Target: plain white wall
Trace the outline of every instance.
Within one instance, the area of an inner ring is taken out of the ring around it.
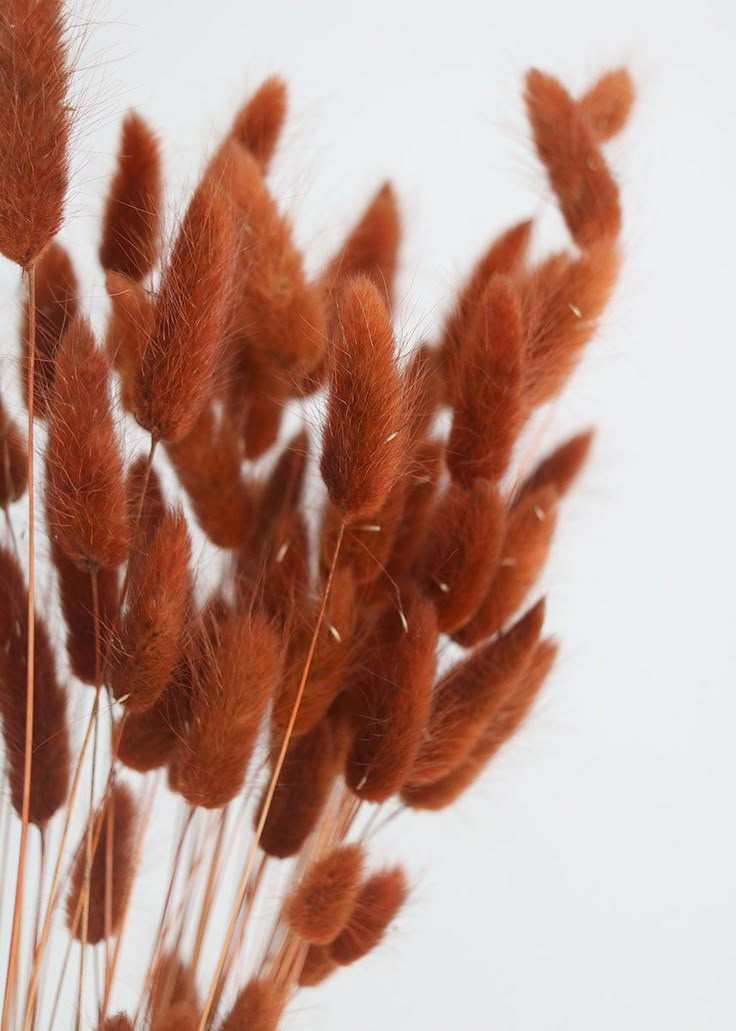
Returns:
[[[234,0],[111,0],[74,6],[88,26],[80,139],[69,223],[61,236],[78,254],[93,307],[104,293],[94,259],[99,209],[123,111],[134,105],[163,133],[174,202],[243,96],[267,74],[282,73],[290,82],[293,110],[273,181],[315,269],[377,184],[388,175],[399,189],[406,227],[400,330],[410,340],[436,328],[459,279],[490,235],[512,220],[536,213],[542,240],[561,240],[561,228],[528,141],[520,100],[522,71],[538,64],[578,89],[610,64],[629,63],[641,92],[631,128],[607,150],[622,182],[627,262],[621,286],[602,331],[551,420],[549,439],[594,422],[599,432],[593,460],[564,513],[547,581],[550,627],[563,640],[562,660],[531,722],[466,799],[445,814],[399,819],[379,838],[379,852],[406,860],[416,884],[414,898],[387,947],[296,1002],[287,1026],[296,1029],[447,1029],[517,1031],[728,1031],[736,1025],[736,842],[733,800],[736,783],[736,556],[734,546],[734,393],[736,349],[732,325],[736,97],[732,47],[735,23],[729,4],[703,0],[693,9],[629,0],[605,6],[572,0],[548,4],[373,0],[371,4]],[[15,274],[3,265],[0,287],[9,328],[15,317]]]

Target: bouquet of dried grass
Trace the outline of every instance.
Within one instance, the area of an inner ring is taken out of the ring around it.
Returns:
[[[620,196],[600,148],[627,120],[634,93],[626,71],[605,74],[579,99],[539,70],[527,75],[525,99],[534,142],[575,245],[536,262],[529,260],[530,221],[510,227],[489,245],[458,292],[439,339],[405,354],[391,318],[401,223],[394,191],[383,185],[320,276],[311,280],[266,177],[286,112],[286,87],[268,79],[234,117],[163,253],[161,153],[158,138],[138,113],[126,116],[98,246],[110,301],[104,342],[97,339],[81,307],[73,260],[56,238],[64,210],[71,120],[69,49],[61,0],[9,0],[0,18],[0,251],[20,267],[25,283],[20,369],[27,406],[27,438],[1,402],[2,492],[9,542],[0,547],[0,710],[9,801],[3,819],[20,821],[13,914],[2,922],[8,955],[1,1028],[74,1027],[271,1031],[282,1024],[291,999],[376,949],[406,900],[409,881],[401,866],[378,868],[369,859],[377,812],[445,808],[467,790],[529,713],[555,659],[557,645],[544,634],[544,601],[531,597],[551,544],[559,505],[588,454],[591,433],[577,435],[530,468],[526,431],[539,408],[558,395],[595,330],[615,283],[619,260]],[[126,923],[131,890],[150,841],[153,798],[167,789],[164,805],[180,813],[180,830],[152,940],[141,941]],[[151,950],[137,1003],[111,1016],[111,998],[126,946]],[[38,486],[56,591],[36,597],[34,496]],[[197,575],[192,538],[204,535],[220,557],[210,583]],[[148,448],[130,460],[120,430],[134,421],[147,433]],[[13,535],[14,505],[28,503],[27,561]],[[89,707],[81,732],[68,721],[68,703],[88,690]],[[266,884],[283,899],[273,919],[264,919],[257,905]],[[34,917],[30,883],[32,831],[41,847]],[[321,440],[303,405],[325,395]],[[76,981],[74,1012],[58,1011],[68,979]],[[239,876],[222,877],[234,853]],[[308,478],[318,467],[324,494]],[[3,876],[16,861],[5,848]],[[284,427],[302,418],[284,444]]]

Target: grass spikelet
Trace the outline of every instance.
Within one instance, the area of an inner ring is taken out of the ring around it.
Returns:
[[[329,947],[310,945],[307,951],[299,978],[299,987],[316,987],[328,978],[337,968],[337,962],[332,958]]]
[[[465,363],[464,353],[480,303],[492,278],[498,275],[513,277],[522,270],[528,247],[532,229],[532,221],[524,221],[512,226],[495,239],[478,261],[461,289],[445,325],[441,343],[441,353],[444,361],[448,392],[451,399],[457,397],[461,384],[462,369]]]
[[[5,772],[10,788],[10,801],[18,815],[22,810],[27,693],[28,601],[26,585],[16,558],[5,547],[0,548],[0,705],[5,756]],[[65,692],[57,680],[56,667],[51,639],[44,623],[36,616],[34,638],[34,709],[29,821],[42,829],[66,799],[69,781],[70,761]]]
[[[106,893],[111,899],[111,934],[116,935],[126,908],[132,883],[134,847],[137,819],[137,806],[129,789],[121,783],[116,782],[102,807],[92,814],[94,837],[96,841],[92,858],[89,886],[89,910],[86,942],[93,945],[105,939],[105,905]],[[87,830],[85,830],[79,844],[70,876],[70,886],[66,901],[67,925],[75,940],[81,940],[82,922],[78,919],[85,882]],[[108,858],[106,843],[112,837],[112,855]],[[108,890],[107,862],[110,858],[111,876]],[[115,833],[108,835],[108,824],[111,819]]]
[[[516,613],[536,581],[545,564],[555,529],[557,496],[553,487],[546,487],[522,500],[509,513],[497,570],[487,593],[472,619],[454,634],[454,639],[465,647],[471,647],[498,632]]]
[[[617,236],[621,225],[621,213],[617,186],[601,154],[587,118],[558,80],[535,69],[527,73],[525,98],[528,115],[538,155],[545,167],[572,237],[583,248],[598,240]]]
[[[27,442],[22,432],[16,423],[9,415],[0,397],[0,507],[7,510],[10,505],[21,498],[27,489],[28,481],[27,467],[28,455]]]
[[[514,497],[514,505],[518,505],[529,496],[546,487],[553,487],[558,497],[564,496],[580,472],[587,459],[593,439],[593,430],[587,430],[574,436],[560,445],[541,461],[520,486]]]
[[[387,311],[375,286],[367,278],[356,278],[346,287],[339,302],[340,340],[335,346],[332,358],[328,409],[320,468],[331,500],[345,518],[353,519],[373,513],[383,505],[402,467],[406,416],[402,401],[402,386],[395,362],[393,333]]]
[[[199,1015],[197,1009],[189,1002],[179,1002],[171,1005],[164,1011],[151,1026],[151,1031],[197,1031],[199,1024]]]
[[[527,671],[536,649],[544,618],[544,602],[540,601],[530,610],[509,631],[473,652],[449,671],[436,687],[428,731],[408,780],[411,787],[434,782],[447,774],[470,754],[493,716],[505,706]]]
[[[407,475],[408,482],[401,520],[397,529],[390,558],[387,564],[389,575],[397,581],[405,577],[413,565],[421,546],[434,503],[438,484],[444,464],[444,444],[437,440],[430,440],[421,444],[416,450]]]
[[[99,252],[100,263],[105,270],[115,272],[138,282],[151,273],[159,253],[161,229],[160,218],[163,186],[158,140],[142,117],[132,110],[126,116],[123,122],[116,169],[106,201]]]
[[[380,654],[372,660],[374,675],[360,682],[360,686],[354,694],[355,737],[347,759],[345,775],[347,785],[361,800],[383,802],[400,791],[412,769],[429,720],[432,696],[431,691],[436,666],[437,620],[433,605],[416,593],[403,600],[403,621],[397,612],[390,610],[383,619],[376,634]]]
[[[556,657],[557,647],[552,640],[542,640],[537,647],[529,667],[519,686],[490,722],[469,755],[445,776],[434,782],[416,787],[407,786],[402,793],[402,801],[411,808],[438,811],[455,802],[478,778],[489,762],[506,741],[518,730],[532,707]]]
[[[380,509],[350,523],[345,530],[340,555],[340,565],[349,569],[356,582],[363,585],[373,582],[385,570],[403,514],[407,485],[405,478],[398,478],[391,488]],[[334,550],[342,519],[341,511],[329,502],[325,510],[321,536],[321,555],[323,566],[328,566]]]
[[[133,394],[134,413],[138,421],[157,440],[176,443],[188,434],[210,395],[212,375],[217,364],[227,315],[235,244],[232,207],[224,193],[205,178],[195,192],[182,221],[154,308],[152,331],[136,369]]]
[[[103,1019],[98,1026],[98,1031],[134,1031],[134,1026],[130,1018],[127,1014],[121,1012]]]
[[[120,398],[124,409],[132,414],[134,410],[134,386],[136,370],[142,358],[153,328],[154,308],[153,299],[147,290],[137,282],[111,270],[106,276],[106,288],[111,301],[111,308],[108,321],[105,340],[106,351],[120,378]]]
[[[232,1008],[220,1027],[220,1031],[276,1031],[283,1007],[283,1003],[275,987],[270,981],[260,978],[253,978],[239,994]]]
[[[333,941],[345,926],[353,910],[359,892],[364,859],[363,848],[355,843],[336,848],[312,865],[294,891],[284,902],[283,916],[293,932],[309,944],[326,945]]]
[[[30,265],[60,228],[68,179],[68,150],[72,112],[67,95],[70,77],[63,11],[61,0],[6,0],[0,18],[0,252],[24,268]]]
[[[119,734],[118,757],[121,763],[131,769],[144,773],[167,765],[175,756],[185,731],[187,711],[190,699],[182,692],[186,690],[175,675],[164,691],[150,707],[142,712],[131,712],[117,730]]]
[[[451,634],[471,619],[485,597],[495,572],[504,534],[504,509],[496,487],[487,481],[476,479],[468,489],[456,484],[449,485],[433,512],[418,562],[418,577],[423,589],[435,604],[440,631]]]
[[[34,375],[34,417],[47,418],[51,408],[56,370],[56,358],[64,333],[79,311],[78,293],[79,287],[70,256],[63,246],[56,241],[52,241],[35,263],[35,305],[36,321]],[[29,334],[29,305],[26,297],[23,306],[21,380],[23,398],[27,400],[28,390]]]
[[[583,95],[577,102],[582,114],[599,140],[606,141],[620,132],[626,124],[635,101],[635,91],[632,79],[627,69],[619,68],[603,74]]]
[[[357,961],[379,945],[389,927],[406,901],[408,888],[405,874],[400,867],[394,867],[371,875],[362,886],[352,913],[345,928],[330,945],[330,955],[340,965],[345,966]]]
[[[181,792],[191,805],[214,809],[228,803],[240,790],[258,733],[278,682],[281,664],[281,644],[265,618],[258,614],[237,616],[229,613],[217,630],[213,653],[203,658],[203,668],[195,681],[192,704],[192,720],[179,765],[179,784]]]
[[[456,481],[468,487],[477,476],[495,482],[503,475],[508,465],[524,414],[523,402],[524,340],[520,305],[512,283],[504,277],[497,276],[492,278],[480,301],[463,354],[463,364],[446,456],[449,472]]]
[[[81,569],[115,568],[124,560],[127,549],[127,522],[122,463],[111,411],[108,384],[109,369],[104,354],[97,349],[89,324],[79,316],[68,329],[58,356],[53,408],[50,415],[47,451],[47,507],[51,536],[63,553]]]
[[[176,953],[167,952],[160,959],[157,965],[148,1001],[149,1005],[150,1023],[154,1026],[164,1012],[174,1005],[186,1004],[196,1010],[200,1009],[194,979],[194,973],[189,965],[183,962]]]
[[[152,706],[167,686],[176,662],[185,618],[190,604],[190,573],[191,543],[183,511],[179,510],[166,511],[154,532],[147,553],[140,556],[132,568],[129,583],[129,603],[116,632],[111,663],[110,680],[116,699],[125,698],[126,708],[132,712],[142,712]]]
[[[155,469],[150,467],[146,456],[140,455],[128,468],[126,479],[126,499],[131,538],[142,552],[146,551],[167,511],[159,476]]]
[[[287,112],[287,86],[283,80],[274,76],[265,80],[236,115],[231,130],[231,136],[251,153],[263,172],[267,171],[279,140]]]
[[[360,275],[370,280],[377,289],[390,311],[393,306],[396,274],[401,227],[396,194],[389,182],[383,184],[374,196],[336,255],[330,261],[322,276],[326,291],[333,296],[333,302],[350,278]]]

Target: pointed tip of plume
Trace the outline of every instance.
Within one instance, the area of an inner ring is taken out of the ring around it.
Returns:
[[[98,1031],[134,1031],[134,1026],[130,1017],[122,1011],[114,1015],[104,1018],[98,1026]]]
[[[333,941],[345,926],[351,914],[358,896],[364,860],[363,848],[355,843],[338,847],[312,864],[293,893],[286,900],[284,906],[284,917],[294,933],[310,944],[325,945]]]
[[[53,406],[50,416],[46,458],[47,476],[47,508],[51,535],[66,556],[81,569],[114,568],[122,562],[127,552],[127,522],[122,460],[110,404],[108,363],[102,351],[97,348],[89,324],[81,316],[76,318],[67,331],[57,359]]]
[[[34,372],[34,415],[40,418],[47,418],[51,407],[56,370],[56,359],[65,331],[79,311],[78,282],[71,259],[66,249],[56,241],[52,241],[37,260],[35,268],[35,294],[36,326]],[[29,320],[28,299],[24,298],[23,306],[21,383],[24,400],[28,394],[28,348]]]
[[[358,277],[345,288],[339,304],[340,332],[333,350],[328,409],[320,468],[331,500],[346,519],[376,512],[386,498],[400,471],[403,459],[406,416],[403,403],[401,382],[396,365],[393,332],[387,310],[375,286],[366,278]]]
[[[616,135],[625,127],[636,99],[636,92],[632,78],[628,70],[622,67],[603,74],[580,98],[578,102],[581,111],[598,139],[605,141]]]
[[[287,110],[288,92],[286,83],[280,77],[274,76],[265,80],[236,115],[231,130],[232,137],[249,151],[265,172],[268,168],[281,134]]]
[[[134,413],[139,423],[157,439],[167,442],[178,442],[188,433],[211,393],[213,373],[220,353],[228,308],[235,244],[232,205],[226,195],[206,176],[195,192],[182,221],[154,308],[152,331],[136,369],[133,394]]]
[[[231,1010],[220,1027],[220,1031],[276,1031],[283,1007],[283,1001],[275,985],[268,980],[261,978],[253,978],[239,994]]]
[[[23,267],[30,265],[57,232],[61,224],[68,181],[68,150],[72,119],[72,109],[67,95],[71,75],[62,0],[46,0],[32,3],[27,0],[8,0],[0,18],[0,58],[4,72],[0,80],[0,252]]]
[[[156,136],[141,116],[131,110],[123,121],[116,171],[106,201],[99,254],[100,263],[105,270],[116,272],[135,281],[140,281],[151,272],[158,256],[161,228],[162,176],[158,142]]]
[[[572,237],[583,248],[600,239],[616,237],[621,227],[621,212],[617,186],[603,158],[592,130],[577,104],[557,79],[533,68],[527,75],[525,95],[527,110],[538,155],[546,170]]]
[[[366,955],[378,945],[405,902],[408,895],[408,886],[405,873],[399,866],[372,874],[362,885],[352,913],[343,931],[329,946],[332,958],[340,965],[349,965]]]
[[[10,417],[3,402],[0,397],[0,507],[6,509],[25,494],[28,484],[28,451],[26,438],[15,421]]]
[[[92,814],[93,826],[93,853],[89,887],[89,900],[87,942],[93,945],[105,939],[106,896],[112,897],[110,930],[113,936],[118,932],[126,908],[134,876],[134,850],[137,820],[137,805],[127,786],[117,782],[99,809]],[[82,929],[81,912],[85,881],[87,830],[85,829],[80,841],[70,875],[70,886],[66,901],[67,926],[75,940],[81,940]],[[112,861],[108,864],[107,843],[112,838]],[[108,865],[111,873],[108,891]],[[114,833],[107,834],[111,826]]]
[[[588,458],[594,438],[594,431],[589,429],[574,436],[557,447],[541,461],[521,484],[514,498],[515,506],[544,487],[554,487],[558,497],[563,497],[577,478]]]

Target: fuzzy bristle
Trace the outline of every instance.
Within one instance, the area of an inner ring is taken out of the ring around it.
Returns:
[[[620,132],[627,122],[635,101],[635,90],[631,76],[626,68],[618,68],[602,75],[580,98],[578,102],[579,108],[599,140],[606,141]]]
[[[121,1012],[105,1018],[98,1026],[97,1031],[134,1031],[134,1026],[130,1017],[123,1012]]]
[[[28,484],[27,464],[28,460],[28,452],[26,439],[17,424],[9,415],[3,402],[0,397],[0,507],[6,509],[25,494]]]
[[[287,109],[287,86],[283,80],[274,76],[265,80],[236,115],[231,128],[231,136],[240,144],[249,150],[264,172],[268,169],[282,131]]]
[[[514,496],[514,505],[518,506],[524,500],[546,487],[552,487],[560,498],[565,495],[585,464],[593,441],[593,430],[588,430],[580,433],[569,439],[557,447],[538,464],[527,478],[522,482]]]
[[[337,963],[332,957],[328,946],[322,946],[310,945],[306,954],[299,977],[299,987],[316,987],[328,978],[337,968]]]
[[[340,965],[349,965],[366,955],[378,945],[405,902],[408,894],[406,876],[401,868],[395,867],[374,874],[366,880],[361,889],[352,913],[343,931],[330,945],[330,955]]]
[[[362,846],[350,844],[336,848],[309,868],[300,883],[284,903],[284,917],[294,933],[310,944],[325,945],[333,941],[345,926],[353,910],[360,888],[364,857]]]
[[[220,1027],[220,1031],[276,1031],[283,1007],[283,1002],[275,986],[269,980],[253,978],[239,993],[233,1006]]]
[[[114,366],[120,378],[120,398],[123,409],[134,414],[135,375],[153,329],[154,305],[152,295],[140,284],[112,270],[106,276],[106,289],[111,301],[111,307],[106,329],[105,346],[110,361]]]

